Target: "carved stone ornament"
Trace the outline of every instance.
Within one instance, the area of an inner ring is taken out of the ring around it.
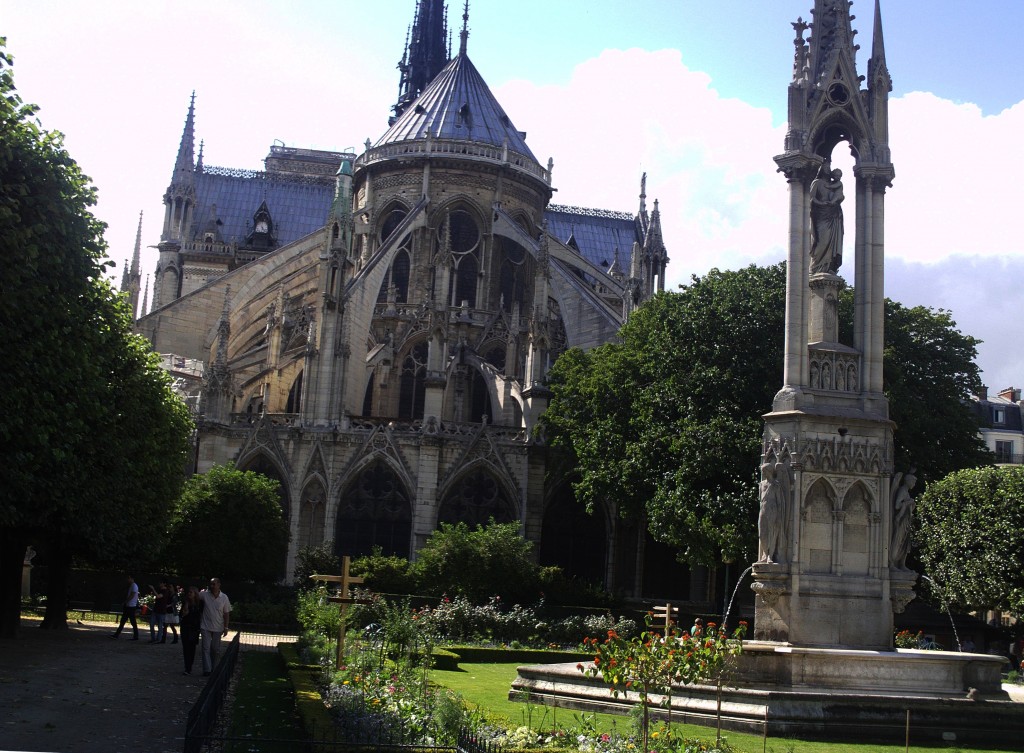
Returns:
[[[756,582],[750,586],[756,596],[760,597],[766,606],[773,607],[778,601],[781,596],[786,593],[786,589],[780,584],[772,583]]]

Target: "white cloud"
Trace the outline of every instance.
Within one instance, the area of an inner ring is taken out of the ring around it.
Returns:
[[[555,202],[630,211],[637,208],[640,172],[648,171],[648,205],[658,198],[670,257],[669,283],[685,282],[693,272],[704,273],[710,266],[736,266],[768,253],[782,259],[785,236],[786,184],[770,158],[780,150],[785,130],[772,127],[770,111],[718,96],[707,74],[686,68],[677,50],[650,52],[635,50],[610,50],[577,66],[567,86],[537,87],[525,81],[512,82],[494,91],[517,127],[528,131],[531,148],[542,162],[554,157]]]
[[[516,126],[528,131],[531,147],[542,162],[554,157],[555,202],[624,210],[636,208],[640,171],[648,170],[648,203],[660,198],[666,242],[672,259],[667,280],[671,287],[713,267],[736,268],[751,263],[772,263],[784,258],[788,235],[786,183],[771,158],[782,151],[786,126],[772,128],[770,111],[719,96],[708,74],[686,68],[678,51],[610,50],[577,66],[567,86],[538,87],[522,80],[494,89]],[[992,386],[1024,382],[1024,361],[1013,328],[1024,302],[1014,271],[1024,253],[1024,237],[1012,221],[1019,211],[1017,178],[1024,173],[1024,151],[1018,144],[1024,129],[1024,102],[993,116],[984,116],[976,105],[954,103],[927,93],[914,93],[890,100],[890,134],[897,177],[886,198],[887,295],[905,304],[951,309],[961,331],[982,339],[978,361]],[[850,186],[847,213],[852,216],[854,190]]]

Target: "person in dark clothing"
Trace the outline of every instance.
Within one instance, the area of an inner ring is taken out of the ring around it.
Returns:
[[[194,662],[200,635],[200,623],[202,615],[203,605],[200,599],[198,589],[191,585],[181,605],[180,616],[180,637],[183,649],[184,665],[184,674],[191,674],[192,667]]]

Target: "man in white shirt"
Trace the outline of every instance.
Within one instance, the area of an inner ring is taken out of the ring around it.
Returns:
[[[204,676],[210,675],[219,655],[221,638],[227,635],[229,627],[230,602],[226,594],[221,591],[221,583],[218,577],[210,580],[209,588],[200,592],[200,600],[203,606],[202,615],[200,624],[202,645],[202,657]]]
[[[139,603],[139,589],[132,575],[127,575],[128,587],[128,591],[122,609],[122,614],[120,623],[117,629],[110,637],[116,640],[124,628],[129,619],[133,629],[133,641],[138,641],[138,629],[136,615]]]

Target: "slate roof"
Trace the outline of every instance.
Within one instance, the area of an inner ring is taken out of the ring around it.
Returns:
[[[253,228],[253,216],[265,200],[271,216],[274,233],[279,245],[290,243],[322,227],[326,222],[334,197],[334,181],[295,178],[254,171],[238,170],[204,166],[195,176],[196,205],[194,210],[193,239],[201,236],[210,219],[212,206],[216,205],[216,216],[221,222],[219,229],[222,241],[242,243]]]
[[[510,149],[537,160],[525,142],[525,134],[516,129],[467,55],[460,54],[450,61],[447,65],[376,143],[376,147],[403,141],[425,138],[428,128],[434,138],[481,142],[500,147],[507,143]]]
[[[644,243],[636,217],[629,213],[552,205],[543,212],[549,233],[563,243],[575,246],[585,258],[604,270],[610,269],[616,258],[616,248],[618,253],[618,269],[628,271],[634,242]],[[575,244],[568,243],[571,237]]]

